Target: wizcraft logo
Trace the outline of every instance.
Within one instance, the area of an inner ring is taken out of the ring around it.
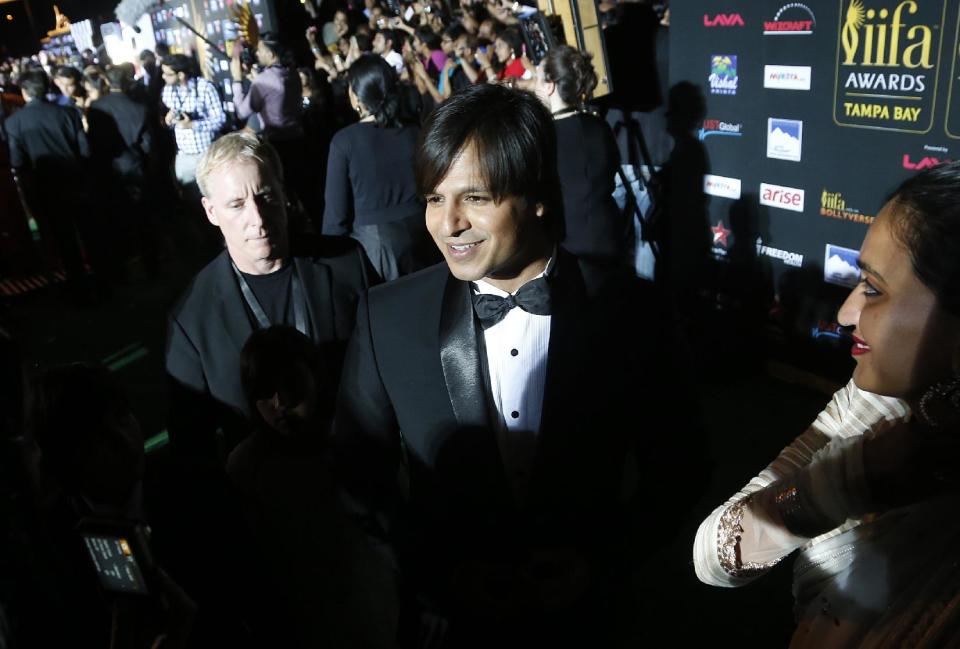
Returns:
[[[841,0],[842,24],[838,41],[834,115],[835,122],[840,125],[925,134],[932,127],[942,26],[947,4],[942,2],[943,11],[939,12],[936,3],[926,2],[921,6],[917,0],[902,0],[891,9],[881,0]],[[937,31],[941,32],[940,42],[934,36]]]
[[[809,7],[800,3],[790,3],[781,7],[774,16],[773,21],[764,21],[764,35],[780,36],[785,35],[812,35],[816,22],[815,15]]]
[[[737,55],[711,55],[711,71],[708,78],[711,94],[722,95],[736,95],[738,86],[737,59]]]
[[[716,136],[741,137],[742,133],[743,123],[730,123],[714,119],[707,119],[703,121],[702,126],[698,133],[699,140],[704,141],[707,137]]]
[[[716,14],[712,19],[705,13],[703,19],[704,26],[709,28],[716,27],[742,27],[746,26],[740,13],[732,13],[730,14]]]
[[[866,215],[859,210],[855,208],[848,206],[841,192],[831,192],[824,188],[821,195],[821,202],[820,215],[831,218],[850,221],[869,225],[874,220],[874,216]]]

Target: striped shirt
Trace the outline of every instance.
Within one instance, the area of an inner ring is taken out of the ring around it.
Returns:
[[[164,86],[161,97],[163,105],[169,110],[186,113],[192,123],[192,128],[184,128],[173,125],[177,146],[180,152],[191,154],[202,154],[216,138],[226,121],[226,116],[216,87],[204,78],[195,78],[189,80],[185,87],[179,84]]]
[[[763,570],[752,570],[733,575],[722,566],[721,555],[725,545],[736,542],[722,533],[724,515],[750,495],[783,478],[790,476],[809,464],[816,453],[831,442],[860,436],[871,429],[908,418],[911,413],[906,403],[896,398],[882,396],[860,390],[852,381],[835,393],[831,401],[808,429],[783,450],[772,463],[725,503],[713,511],[699,526],[694,545],[694,564],[698,578],[705,583],[717,586],[741,586],[762,575]],[[848,520],[845,524],[808,541],[802,548],[805,552],[819,543],[861,525],[861,520]],[[764,568],[769,569],[783,556],[773,559]],[[793,548],[785,547],[782,556],[788,555]]]

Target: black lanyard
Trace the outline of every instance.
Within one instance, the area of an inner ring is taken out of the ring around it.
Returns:
[[[231,259],[231,266],[236,276],[245,301],[257,322],[258,328],[268,328],[272,325],[259,302],[235,263]],[[299,332],[310,337],[306,324],[305,303],[297,269],[294,263],[291,279],[295,326]]]

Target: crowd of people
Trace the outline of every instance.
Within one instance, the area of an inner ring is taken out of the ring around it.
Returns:
[[[365,0],[363,7],[328,7],[328,22],[306,1],[313,22],[299,44],[261,33],[255,47],[231,52],[233,113],[190,56],[159,46],[133,64],[112,64],[88,52],[69,61],[31,60],[0,63],[0,86],[21,94],[24,106],[2,116],[2,133],[24,202],[68,277],[67,298],[96,301],[125,272],[155,279],[166,259],[189,248],[203,263],[168,313],[165,351],[168,446],[162,478],[145,455],[143,433],[122,388],[103,367],[76,363],[25,374],[13,340],[0,336],[4,511],[11,523],[3,564],[16,573],[0,592],[0,645],[30,646],[563,647],[624,647],[639,620],[632,563],[668,541],[700,496],[709,470],[684,336],[697,312],[683,305],[697,289],[689,276],[707,269],[703,196],[676,174],[684,156],[670,157],[658,184],[664,266],[655,283],[636,275],[643,224],[613,129],[589,104],[598,80],[588,55],[559,44],[534,65],[520,30],[516,4],[462,0],[456,11],[432,2],[386,4]],[[704,583],[738,587],[760,576],[796,549],[797,646],[947,646],[960,636],[960,572],[957,568],[957,431],[960,415],[960,162],[922,172],[899,187],[866,235],[861,258],[863,278],[838,314],[853,340],[857,371],[811,426],[741,491],[707,517],[695,537],[693,568]],[[697,99],[670,111],[672,136],[683,144],[698,121]],[[116,541],[123,570],[97,549]],[[298,67],[297,48],[313,58]],[[664,632],[682,642],[683,628]]]

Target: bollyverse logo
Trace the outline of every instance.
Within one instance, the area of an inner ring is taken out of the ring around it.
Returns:
[[[711,94],[722,95],[735,95],[738,87],[737,59],[737,55],[713,55],[711,58],[711,71],[708,78]]]

